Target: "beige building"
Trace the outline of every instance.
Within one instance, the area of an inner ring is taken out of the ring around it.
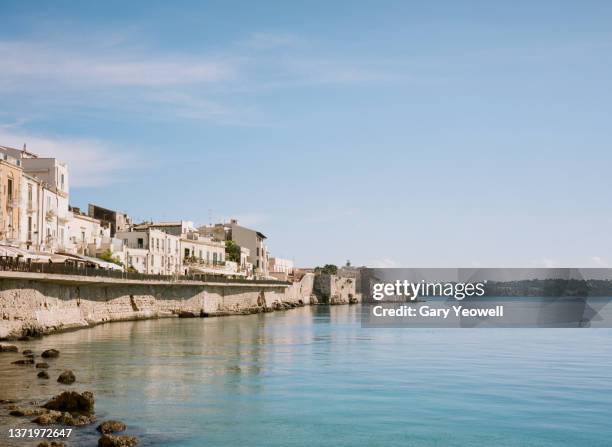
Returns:
[[[68,241],[68,219],[69,178],[67,165],[54,158],[44,158],[27,151],[4,146],[0,146],[0,161],[5,161],[4,168],[0,172],[3,184],[3,213],[0,231],[4,230],[4,238],[12,240],[25,248],[50,252],[63,251],[67,249]],[[6,164],[13,164],[14,169],[8,169]],[[11,203],[11,214],[6,211]],[[22,185],[23,174],[27,175]],[[12,200],[7,200],[10,192]],[[19,181],[16,180],[19,171]]]
[[[20,165],[20,160],[15,158],[8,154],[2,153],[0,159],[0,240],[2,243],[19,246],[20,230],[20,208],[19,203],[20,191],[20,187],[22,179],[22,169]]]

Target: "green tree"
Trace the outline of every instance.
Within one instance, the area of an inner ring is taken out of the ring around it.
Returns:
[[[315,266],[315,273],[334,275],[336,275],[339,268],[335,265],[331,264],[327,264],[322,267],[317,266],[316,268]]]
[[[113,263],[120,266],[123,266],[123,263],[117,258],[112,256],[112,252],[109,248],[102,253],[97,257],[107,262]]]
[[[227,240],[225,243],[225,247],[226,257],[227,260],[235,262],[240,263],[240,248],[235,242],[231,240]]]

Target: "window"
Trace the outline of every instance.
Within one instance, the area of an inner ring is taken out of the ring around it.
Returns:
[[[62,190],[66,189],[64,187],[64,174],[61,174],[61,188]]]
[[[184,257],[187,258],[189,257],[190,250],[187,248],[185,248],[184,251]]]
[[[85,231],[82,231],[81,234],[81,238],[82,242],[85,242]]]
[[[8,200],[10,201],[12,200],[13,192],[13,179],[8,178],[7,190]]]
[[[31,209],[32,209],[33,196],[33,192],[32,185],[30,184],[28,184],[28,208]]]
[[[144,248],[144,243],[143,238],[138,238],[137,241],[137,248],[141,248],[140,249]]]
[[[217,252],[213,253],[213,264],[216,264],[217,262],[217,253],[215,253]]]

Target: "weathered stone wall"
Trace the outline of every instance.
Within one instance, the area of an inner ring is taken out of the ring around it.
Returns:
[[[76,277],[58,279],[46,275],[43,279],[26,273],[18,276],[13,273],[9,276],[0,273],[0,339],[32,334],[45,334],[73,328],[86,327],[104,322],[189,315],[200,316],[209,316],[229,314],[259,312],[308,304],[312,293],[312,275],[305,277],[302,282],[291,285],[265,284],[231,284],[157,283],[131,282],[118,280],[110,281],[98,281]]]
[[[324,304],[341,304],[356,303],[360,301],[360,297],[356,294],[355,287],[355,278],[349,278],[339,277],[335,275],[317,274],[314,279],[313,291],[319,303]]]

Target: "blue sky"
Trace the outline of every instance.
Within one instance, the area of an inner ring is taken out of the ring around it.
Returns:
[[[5,2],[0,2],[0,99],[0,144],[27,145],[30,150],[66,160],[70,164],[72,184],[71,202],[78,207],[93,202],[127,211],[138,219],[187,219],[202,223],[235,217],[267,234],[273,255],[294,258],[299,265],[346,262],[382,266],[612,266],[612,2],[143,2]]]

